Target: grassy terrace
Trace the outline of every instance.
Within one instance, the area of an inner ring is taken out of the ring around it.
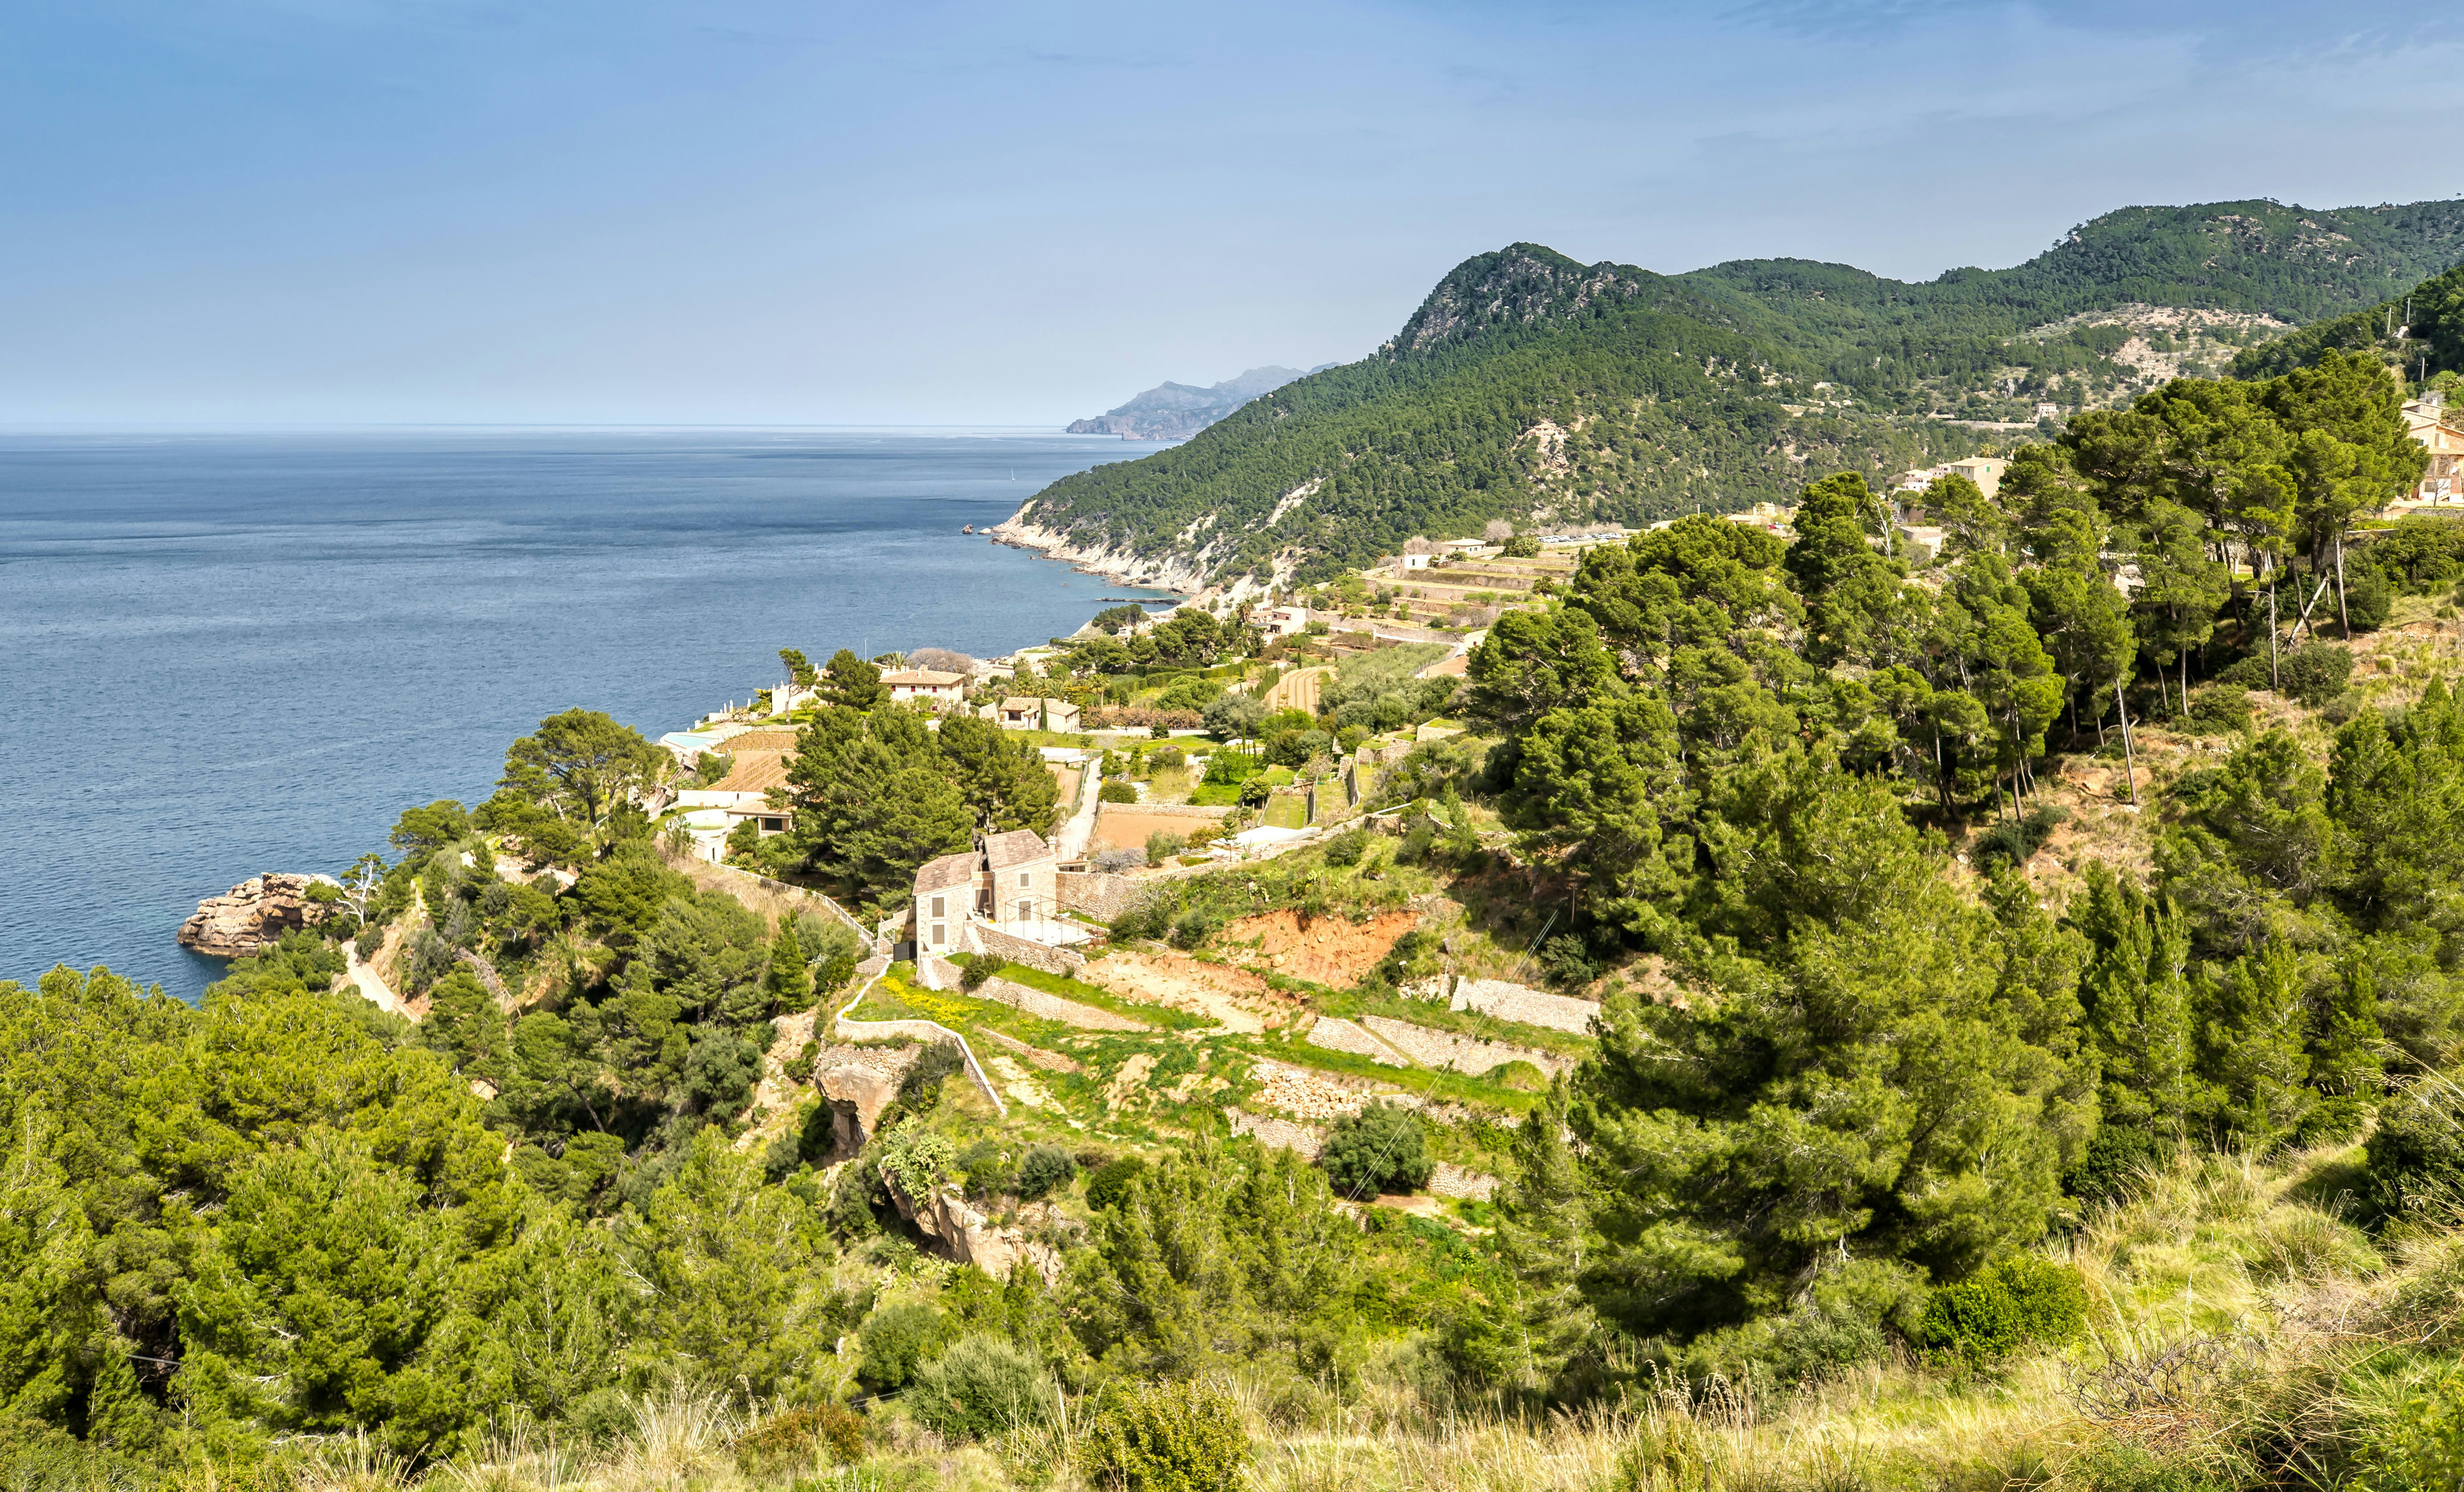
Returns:
[[[1173,1031],[1215,1029],[1220,1023],[1209,1017],[1122,998],[1098,986],[1014,962],[1003,962],[995,972],[996,976],[1049,994]],[[966,968],[976,963],[978,955],[958,954],[952,959]]]

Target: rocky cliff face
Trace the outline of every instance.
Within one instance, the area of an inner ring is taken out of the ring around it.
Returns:
[[[1099,543],[1081,543],[1068,532],[1044,528],[1033,519],[1038,500],[1029,498],[1012,517],[992,529],[995,542],[1038,551],[1047,558],[1069,562],[1079,570],[1144,587],[1195,594],[1207,587],[1206,569],[1210,557],[1205,550],[1141,557],[1126,549]]]
[[[937,1190],[920,1205],[912,1201],[893,1183],[885,1188],[900,1213],[935,1245],[937,1252],[956,1262],[974,1265],[997,1280],[1006,1280],[1022,1259],[1049,1284],[1058,1282],[1061,1271],[1060,1255],[1050,1244],[1028,1237],[1023,1226],[996,1227],[986,1216],[945,1189]],[[1022,1210],[1023,1218],[1050,1214],[1038,1203]]]
[[[832,1164],[855,1157],[875,1131],[880,1115],[895,1098],[904,1074],[920,1054],[913,1048],[830,1046],[818,1055],[815,1066],[815,1085],[833,1111],[833,1147],[827,1162]]]
[[[201,900],[197,912],[181,927],[177,940],[183,946],[212,956],[231,958],[251,955],[274,945],[285,932],[319,925],[332,913],[332,905],[308,900],[308,889],[316,883],[336,884],[326,877],[268,872],[235,886],[227,894]]]

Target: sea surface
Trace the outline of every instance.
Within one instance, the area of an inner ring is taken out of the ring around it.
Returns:
[[[101,965],[193,1000],[222,966],[176,947],[174,932],[199,901],[260,871],[338,871],[384,840],[402,808],[446,797],[473,804],[491,794],[508,741],[573,705],[604,710],[653,737],[776,682],[781,646],[813,656],[943,646],[986,657],[1077,629],[1111,596],[1152,595],[958,532],[999,522],[1045,482],[1127,454],[1118,439],[999,431],[421,431],[344,435],[0,435],[0,977],[31,980],[55,964]]]

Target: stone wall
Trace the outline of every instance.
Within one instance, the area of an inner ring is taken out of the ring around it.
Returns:
[[[970,921],[966,933],[981,953],[1055,975],[1072,976],[1086,964],[1086,957],[1070,949],[1053,947],[1003,932],[984,923]]]
[[[1129,876],[1103,872],[1064,870],[1058,873],[1058,898],[1063,909],[1083,912],[1109,923],[1142,903],[1153,891],[1155,883]]]

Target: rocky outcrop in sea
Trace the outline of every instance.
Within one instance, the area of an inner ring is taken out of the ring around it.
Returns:
[[[178,941],[183,946],[211,956],[232,958],[251,955],[275,945],[285,932],[319,925],[330,915],[335,905],[308,899],[309,888],[319,882],[334,885],[329,877],[269,872],[235,885],[227,894],[202,899],[196,912],[179,929]]]

